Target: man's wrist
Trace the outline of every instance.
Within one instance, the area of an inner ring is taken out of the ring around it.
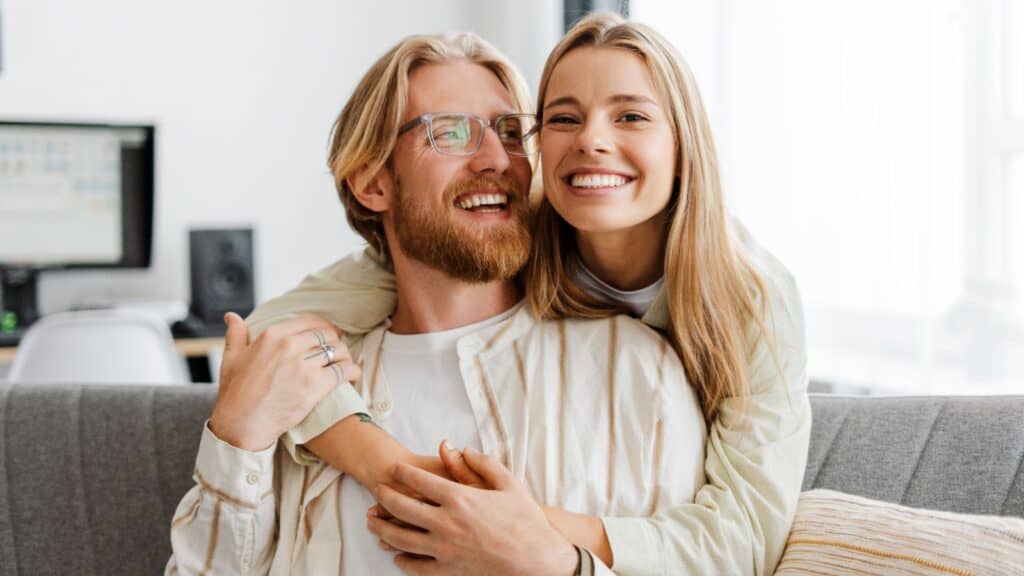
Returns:
[[[562,574],[566,576],[575,576],[579,574],[580,556],[578,547],[564,539],[559,539],[564,545],[560,545],[556,561],[555,568],[551,573]]]
[[[267,438],[258,433],[250,434],[240,430],[238,426],[232,426],[227,424],[224,418],[216,414],[212,414],[207,424],[214,436],[236,448],[252,452],[258,452],[263,450],[273,443],[276,437]]]

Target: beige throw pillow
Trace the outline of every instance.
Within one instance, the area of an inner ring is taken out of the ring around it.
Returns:
[[[1024,575],[1024,519],[1005,517],[960,514],[912,508],[826,490],[812,490],[801,495],[796,516],[785,551],[776,572],[777,576],[801,574],[885,575],[956,575],[1001,576]]]

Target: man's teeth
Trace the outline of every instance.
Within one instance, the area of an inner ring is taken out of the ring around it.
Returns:
[[[571,186],[579,188],[595,188],[614,187],[623,185],[629,182],[627,178],[619,175],[607,174],[578,174],[571,177]]]
[[[507,204],[507,194],[483,194],[481,195],[475,195],[463,198],[457,202],[457,207],[464,209],[471,209],[480,206],[493,206],[498,205],[503,206]]]

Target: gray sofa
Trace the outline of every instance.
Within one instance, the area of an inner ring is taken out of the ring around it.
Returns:
[[[211,407],[214,389],[203,385],[176,387],[14,386],[0,382],[0,576],[66,574],[161,574],[169,554],[169,524],[177,502],[189,487],[201,426]],[[856,398],[812,396],[814,427],[804,488],[827,488],[913,506],[971,513],[1024,516],[1024,396],[993,398]]]

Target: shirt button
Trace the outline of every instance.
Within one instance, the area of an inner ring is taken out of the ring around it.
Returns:
[[[376,404],[376,408],[378,411],[385,412],[391,409],[391,403],[388,401],[381,401]]]
[[[245,479],[248,484],[253,485],[257,484],[259,481],[259,474],[252,472],[247,474]]]

